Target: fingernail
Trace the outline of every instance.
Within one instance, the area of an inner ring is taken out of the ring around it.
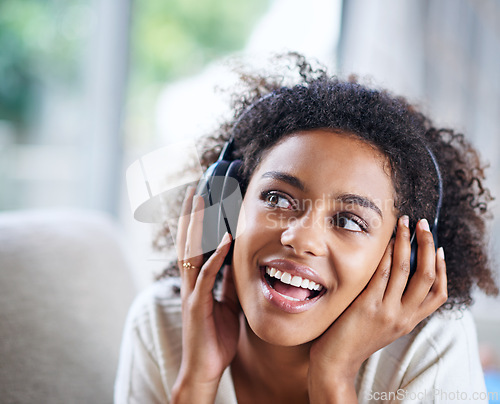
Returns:
[[[424,218],[425,219],[421,219],[419,223],[421,228],[422,229],[426,231],[430,231],[429,225],[428,221]]]
[[[220,247],[226,244],[230,241],[230,236],[228,232],[226,232],[223,237],[219,245],[219,247]]]
[[[403,215],[401,218],[401,222],[404,226],[408,228],[409,226],[409,219],[408,215]]]
[[[440,259],[444,260],[445,258],[444,251],[443,247],[439,247],[437,251],[437,255]]]

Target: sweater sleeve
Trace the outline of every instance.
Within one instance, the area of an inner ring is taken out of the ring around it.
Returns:
[[[178,316],[180,321],[180,302],[171,296],[171,284],[159,283],[141,293],[135,300],[129,311],[124,330],[117,373],[115,382],[114,399],[115,404],[170,403],[170,386],[175,380],[175,375],[169,373],[176,372],[178,356],[175,351],[180,352],[180,323],[176,324]],[[166,348],[171,346],[174,350],[173,354]],[[174,315],[168,316],[168,312],[174,311]],[[175,315],[178,310],[179,316]]]
[[[365,363],[358,376],[358,398],[360,403],[431,403],[472,402],[477,403],[488,402],[484,379],[479,359],[475,327],[471,314],[467,311],[433,315],[430,320],[411,333],[377,352]]]
[[[131,327],[126,327],[122,343],[119,364],[115,384],[115,404],[164,403],[169,403],[161,383],[159,366],[152,352],[149,351],[138,330]]]
[[[172,388],[177,378],[182,356],[182,313],[180,296],[174,291],[180,287],[180,281],[174,277],[157,282],[143,292],[136,298],[129,311],[123,336],[117,375],[115,382],[115,404],[153,404],[170,402]],[[237,404],[231,373],[228,367],[222,376],[214,404]]]

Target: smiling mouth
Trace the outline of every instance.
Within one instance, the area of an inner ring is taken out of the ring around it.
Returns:
[[[281,271],[273,267],[267,266],[262,268],[264,273],[264,278],[269,287],[270,287],[286,299],[290,301],[299,302],[304,302],[314,299],[323,294],[327,290],[323,286],[309,279],[300,277],[296,275],[294,276],[287,272]]]

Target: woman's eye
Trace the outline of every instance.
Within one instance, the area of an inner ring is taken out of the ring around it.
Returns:
[[[333,224],[338,227],[347,230],[351,231],[358,232],[366,231],[366,228],[362,222],[362,220],[356,217],[351,216],[347,215],[337,214],[333,219]]]
[[[274,208],[289,209],[294,209],[294,206],[291,201],[287,198],[277,193],[266,193],[263,197],[264,201],[270,206]]]

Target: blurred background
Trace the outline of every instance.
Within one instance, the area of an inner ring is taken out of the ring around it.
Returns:
[[[316,58],[344,77],[353,73],[408,97],[423,108],[438,124],[458,128],[473,142],[490,165],[487,183],[495,196],[500,197],[500,4],[497,0],[286,0],[43,0],[0,0],[0,211],[79,208],[101,211],[111,216],[134,249],[135,276],[139,289],[151,282],[151,273],[164,264],[156,261],[150,248],[153,228],[133,220],[125,188],[125,171],[131,163],[145,154],[176,140],[193,139],[207,131],[226,110],[223,98],[217,89],[231,83],[226,64],[231,55],[295,50]],[[499,341],[500,308],[497,301],[479,298],[475,310],[481,335]],[[492,206],[497,217],[492,226],[491,248],[500,263],[500,212],[496,201]]]

